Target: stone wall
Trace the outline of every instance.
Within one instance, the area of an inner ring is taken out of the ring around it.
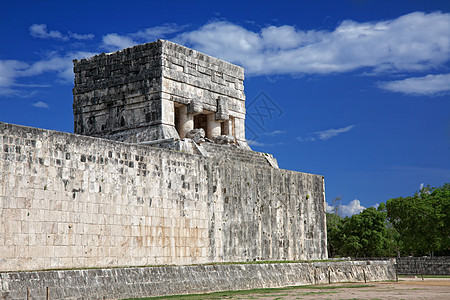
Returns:
[[[403,257],[397,258],[398,272],[399,274],[408,275],[416,275],[420,274],[425,275],[450,275],[450,257]]]
[[[148,43],[119,51],[112,54],[103,53],[87,59],[74,60],[75,86],[73,90],[74,100],[73,105],[75,133],[96,136],[103,136],[119,140],[124,140],[128,137],[142,132],[146,127],[161,124],[162,114],[161,98],[162,82],[161,56],[162,50],[159,43]]]
[[[345,262],[289,263],[273,264],[246,264],[224,265],[175,266],[131,268],[99,269],[48,271],[0,273],[0,298],[14,299],[114,299],[195,293],[262,288],[272,288],[313,284],[344,282],[363,282],[396,280],[395,269],[393,261],[349,261]]]
[[[141,145],[120,143],[109,140],[15,125],[0,123],[0,271],[37,270],[65,268],[83,268],[174,264],[181,265],[202,263],[259,260],[323,259],[327,257],[326,248],[324,181],[322,176],[277,169],[245,157],[237,164],[234,160],[211,158]]]

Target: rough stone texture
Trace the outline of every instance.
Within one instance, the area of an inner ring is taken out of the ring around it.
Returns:
[[[406,275],[414,274],[433,275],[450,275],[450,257],[402,257],[397,259],[398,269],[398,273]]]
[[[165,40],[159,40],[155,42],[136,46],[112,53],[97,55],[88,59],[74,60],[75,86],[73,90],[74,98],[75,133],[129,142],[138,142],[179,137],[176,129],[175,108],[186,104],[189,114],[213,113],[216,121],[232,120],[235,136],[241,145],[246,146],[244,122],[245,117],[244,72],[243,68]]]
[[[322,176],[276,169],[269,164],[265,154],[205,143],[209,158],[202,156],[139,145],[9,124],[0,123],[0,271],[37,270],[49,269],[184,264],[257,260],[278,260],[323,259],[327,257],[326,248],[324,181]]]
[[[216,137],[214,141],[218,144],[233,144],[234,142],[234,138],[233,136],[225,135],[221,135],[217,137]]]
[[[199,144],[200,143],[204,142],[205,135],[205,131],[201,128],[199,129],[194,129],[190,131],[186,134],[186,138],[190,138],[191,139],[195,142]]]
[[[239,148],[234,145],[220,145],[212,143],[203,143],[202,148],[209,155],[207,156],[219,161],[224,161],[230,164],[234,164],[242,162],[245,163],[250,163],[255,166],[260,166],[265,167],[270,166],[278,169],[278,164],[275,158],[270,154],[266,153],[262,153],[244,149]]]
[[[0,273],[0,297],[8,299],[27,299],[27,294],[32,299],[46,299],[48,287],[49,299],[119,299],[127,297],[141,297],[195,293],[204,293],[217,291],[251,289],[256,288],[271,288],[311,284],[343,282],[362,282],[396,280],[394,261],[348,261],[346,262],[259,264],[211,265],[189,266],[177,266],[130,268],[98,269],[22,272]]]

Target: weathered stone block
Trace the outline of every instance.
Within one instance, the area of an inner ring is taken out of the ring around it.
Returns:
[[[326,258],[323,176],[273,169],[264,154],[232,147],[204,143],[202,147],[211,155],[208,159],[202,156],[58,132],[0,123],[0,140],[7,140],[10,146],[21,145],[21,153],[11,152],[13,160],[8,164],[2,159],[0,185],[0,212],[2,216],[0,246],[6,246],[8,251],[0,251],[0,270],[6,271],[57,268],[74,268],[127,265],[170,264],[184,264],[226,261],[304,259]],[[22,136],[30,136],[35,143],[23,143]],[[40,150],[40,159],[30,160]],[[181,257],[175,255],[174,249],[183,253]],[[36,170],[27,176],[24,170]],[[25,160],[15,160],[24,154]]]
[[[136,46],[108,54],[101,54],[88,59],[74,60],[75,86],[73,90],[74,100],[75,132],[79,134],[102,137],[127,142],[138,142],[179,137],[176,130],[174,104],[188,105],[188,113],[193,115],[200,114],[205,110],[216,113],[217,120],[228,120],[229,115],[238,118],[245,118],[245,107],[237,104],[245,100],[244,94],[234,85],[243,83],[243,69],[237,66],[170,42],[161,40],[152,43]],[[227,95],[229,105],[226,109],[218,106],[217,100],[222,95]],[[244,133],[237,133],[242,144],[246,144]],[[163,126],[170,126],[173,130],[163,130]],[[223,78],[229,80],[232,84],[227,84]],[[166,100],[170,101],[168,106]],[[152,132],[147,134],[142,132]]]

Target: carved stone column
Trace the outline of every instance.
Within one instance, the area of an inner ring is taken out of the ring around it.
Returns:
[[[187,106],[182,105],[179,109],[179,120],[180,124],[179,129],[180,127],[180,133],[179,131],[180,138],[184,138],[186,137],[186,133],[193,129],[194,129],[194,120],[193,115],[188,114],[188,110]]]
[[[216,121],[214,112],[209,114],[207,114],[207,132],[206,134],[208,139],[213,139],[218,136],[221,135],[221,127],[220,122]]]

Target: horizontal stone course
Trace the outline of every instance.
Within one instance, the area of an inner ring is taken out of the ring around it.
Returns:
[[[240,290],[260,288],[273,288],[291,286],[344,282],[364,282],[396,280],[394,261],[348,261],[344,262],[286,263],[213,265],[148,267],[134,268],[95,269],[26,272],[0,273],[0,297],[8,299],[26,299],[28,294],[33,299],[45,299],[48,291],[50,299],[115,299],[196,293],[202,293],[231,290]]]
[[[0,123],[0,271],[71,268],[105,267],[131,265],[183,264],[256,260],[326,259],[323,176],[276,169],[270,166],[262,154],[226,146],[210,145],[211,158],[141,145],[121,143],[103,139],[8,124]]]
[[[450,275],[450,257],[402,257],[397,259],[398,269],[398,273],[406,275],[420,275],[418,274],[427,275]]]

